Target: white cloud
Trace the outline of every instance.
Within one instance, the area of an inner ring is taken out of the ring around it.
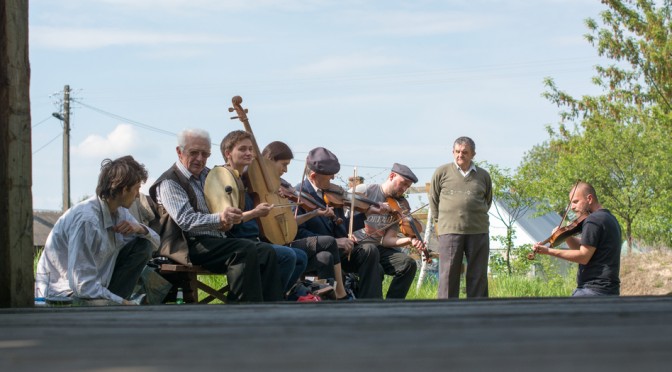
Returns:
[[[105,137],[95,134],[91,135],[86,138],[78,145],[72,148],[72,153],[82,156],[99,158],[126,155],[132,153],[134,148],[139,144],[139,134],[134,127],[128,124],[120,124],[111,132]]]
[[[62,49],[90,49],[114,46],[129,46],[179,44],[191,45],[196,44],[221,44],[243,42],[241,38],[229,38],[204,34],[194,34],[153,32],[138,30],[133,31],[108,28],[64,28],[36,26],[31,28],[30,41],[31,45]]]

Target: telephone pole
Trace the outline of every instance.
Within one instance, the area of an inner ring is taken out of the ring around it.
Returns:
[[[64,111],[63,115],[64,119],[63,122],[64,126],[63,143],[63,212],[70,208],[70,89],[69,85],[64,85],[64,103],[63,107]]]

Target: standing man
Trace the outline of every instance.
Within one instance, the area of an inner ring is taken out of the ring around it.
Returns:
[[[416,238],[400,237],[399,221],[401,217],[393,213],[383,213],[368,217],[365,221],[365,228],[355,233],[359,246],[369,245],[377,249],[380,257],[379,261],[384,273],[393,277],[386,295],[386,299],[405,299],[414,279],[417,268],[416,261],[403,252],[399,247],[411,245],[418,249],[424,246],[422,241]],[[366,198],[375,202],[384,203],[391,197],[396,203],[407,205],[404,194],[412,184],[418,180],[415,174],[406,166],[398,163],[394,163],[390,173],[385,181],[381,184],[363,184],[356,186],[355,191],[362,194]]]
[[[570,237],[565,240],[570,250],[552,249],[538,243],[533,246],[536,253],[549,255],[579,264],[577,275],[577,288],[573,291],[572,296],[589,296],[620,295],[620,275],[621,229],[619,223],[609,210],[603,208],[599,201],[594,188],[589,183],[579,182],[570,192],[570,201],[572,210],[579,216],[588,214],[583,223],[582,227],[581,238]]]
[[[49,278],[47,283],[37,283],[37,293],[46,293],[47,297],[65,296],[86,302],[90,300],[100,300],[111,305],[120,304],[129,305],[133,303],[128,300],[147,262],[151,259],[152,251],[159,247],[159,236],[155,231],[140,223],[129,213],[128,209],[138,197],[141,184],[147,180],[147,172],[143,165],[138,163],[130,156],[125,156],[115,160],[105,159],[102,163],[95,196],[77,204],[60,217],[49,234],[46,245],[37,265],[37,278]]]
[[[492,202],[492,181],[488,172],[474,164],[475,144],[470,137],[460,137],[455,140],[453,148],[454,162],[442,165],[435,171],[430,184],[429,198],[431,213],[433,217],[439,245],[439,280],[438,299],[459,298],[461,268],[463,257],[467,259],[466,280],[467,297],[488,297],[487,271],[489,255],[489,221],[488,212]]]
[[[188,129],[178,134],[178,145],[176,149],[178,161],[164,173],[159,178],[150,188],[150,196],[159,205],[160,225],[157,229],[161,235],[160,254],[186,265],[193,264],[200,265],[213,273],[226,273],[230,289],[227,300],[234,302],[280,301],[283,297],[283,292],[276,260],[275,252],[270,245],[257,247],[255,243],[246,239],[227,238],[224,232],[230,229],[233,225],[241,222],[242,212],[239,208],[228,207],[220,213],[211,213],[208,208],[204,193],[204,183],[210,169],[206,167],[206,163],[211,154],[211,141],[208,132],[198,129]]]

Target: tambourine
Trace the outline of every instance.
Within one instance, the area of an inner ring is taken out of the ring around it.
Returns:
[[[242,208],[244,205],[244,188],[241,180],[236,171],[224,166],[215,166],[208,174],[205,181],[204,190],[207,205],[211,213],[216,213],[223,212],[227,207]]]

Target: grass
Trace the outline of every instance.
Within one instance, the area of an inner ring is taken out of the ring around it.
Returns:
[[[571,272],[564,277],[556,276],[549,280],[543,279],[539,277],[533,278],[522,276],[507,276],[503,275],[489,278],[489,298],[498,298],[537,297],[568,297],[576,286],[575,278]],[[407,300],[421,300],[436,299],[437,295],[438,283],[435,277],[428,275],[420,288],[416,288],[418,276],[417,275],[407,295]],[[214,287],[221,287],[226,282],[226,277],[218,275],[211,275],[207,276],[199,276],[199,280]],[[391,281],[391,276],[385,276],[383,284],[383,293],[386,293]],[[460,298],[466,298],[465,291],[465,281],[462,277],[461,284]],[[199,290],[199,299],[205,298],[206,294]]]

